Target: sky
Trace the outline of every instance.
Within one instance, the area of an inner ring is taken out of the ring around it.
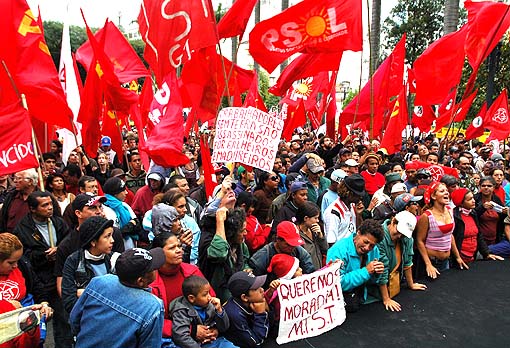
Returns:
[[[102,27],[107,17],[116,24],[120,24],[125,28],[129,28],[131,22],[137,18],[140,8],[141,0],[71,0],[68,14],[66,10],[66,0],[27,0],[33,11],[37,15],[37,7],[39,6],[41,14],[43,20],[50,20],[63,22],[65,18],[68,18],[70,25],[84,26],[80,11],[80,8],[82,8],[89,26],[94,27]],[[363,83],[366,82],[368,73],[368,38],[364,43],[365,50],[362,57],[360,52],[345,52],[341,63],[337,81],[349,81],[351,88],[355,89],[359,87],[359,78],[361,71],[363,76]],[[262,2],[262,19],[266,19],[275,14],[275,10],[267,9],[272,5],[281,3],[275,0],[267,0]],[[396,4],[398,0],[383,0],[381,20],[383,22],[388,15],[390,11]],[[244,51],[241,47],[240,53],[239,65],[248,68],[253,64],[247,53],[247,46],[245,46]],[[367,28],[367,23],[366,1],[362,1],[363,7],[363,14],[364,28]],[[215,9],[220,1],[225,4],[231,4],[231,0],[212,0]],[[246,31],[250,31],[253,26],[253,14]],[[224,54],[230,53],[230,48],[226,49],[222,49]],[[291,0],[290,5],[294,4],[300,1]],[[363,69],[361,69],[361,59],[364,62]],[[278,69],[273,75],[278,75]],[[189,1],[187,0],[175,0],[178,1]]]

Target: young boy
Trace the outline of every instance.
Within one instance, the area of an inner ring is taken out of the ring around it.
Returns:
[[[182,289],[183,296],[176,298],[170,305],[169,311],[172,319],[172,338],[175,344],[183,348],[239,348],[223,337],[219,337],[219,334],[225,332],[229,326],[229,320],[222,307],[219,299],[209,296],[210,284],[205,278],[193,275],[183,280]]]
[[[224,309],[232,323],[225,336],[235,344],[241,347],[260,347],[267,337],[269,330],[269,318],[267,310],[267,305],[264,296],[264,290],[262,287],[266,280],[266,275],[258,276],[243,271],[239,271],[231,276],[228,286],[232,296],[225,305]]]

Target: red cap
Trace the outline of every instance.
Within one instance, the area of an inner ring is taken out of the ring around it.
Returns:
[[[408,170],[413,169],[418,170],[420,166],[419,165],[417,162],[418,161],[410,161],[405,164],[405,169]]]
[[[289,221],[282,221],[277,227],[277,237],[283,238],[288,244],[295,247],[303,245],[304,243],[295,224]]]

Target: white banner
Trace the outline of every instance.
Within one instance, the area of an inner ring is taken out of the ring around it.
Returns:
[[[252,107],[245,108],[235,107],[229,107],[221,110],[217,118],[216,125],[216,132],[213,147],[212,162],[239,162],[268,172],[272,170],[283,128],[283,121],[275,115],[269,114]]]
[[[342,324],[346,318],[343,296],[340,283],[340,261],[313,273],[289,280],[281,280],[278,292],[281,307],[280,314],[280,323],[277,343],[281,344],[309,337],[317,336]]]

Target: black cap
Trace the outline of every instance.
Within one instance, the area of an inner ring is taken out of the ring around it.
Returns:
[[[137,248],[130,249],[122,253],[117,259],[115,267],[116,273],[120,280],[131,280],[143,276],[147,273],[160,268],[165,262],[165,255],[163,249],[158,247],[150,250],[148,250]]]
[[[363,196],[365,192],[365,181],[363,177],[359,174],[353,174],[344,178],[344,182],[348,189],[352,192],[358,196]]]
[[[228,282],[228,287],[232,295],[233,296],[239,298],[243,294],[247,294],[249,290],[254,290],[259,288],[263,286],[266,281],[267,275],[257,276],[244,271],[240,271],[233,274],[230,278]]]
[[[118,177],[113,177],[111,178],[107,179],[103,187],[103,189],[104,193],[109,194],[113,196],[118,194],[126,190],[125,184],[123,180]]]
[[[72,201],[72,206],[73,210],[78,210],[82,211],[85,206],[93,206],[99,203],[103,203],[106,202],[106,197],[102,196],[95,196],[89,193],[84,193],[76,196],[73,202]]]
[[[84,249],[87,249],[92,241],[99,238],[106,228],[113,227],[114,222],[103,217],[99,216],[92,216],[85,220],[79,227],[79,235],[81,247]]]

